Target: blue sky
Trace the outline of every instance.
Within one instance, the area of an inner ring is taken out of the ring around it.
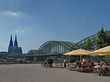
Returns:
[[[104,29],[106,30],[110,30],[110,0],[0,0],[0,51],[7,51],[11,34],[13,35],[13,40],[15,36],[16,33],[18,37],[19,47],[20,45],[23,49],[24,54],[25,53],[29,51],[31,49],[36,49],[36,50],[45,42],[51,40],[66,41],[77,42],[89,36],[97,33],[102,27],[104,24]]]

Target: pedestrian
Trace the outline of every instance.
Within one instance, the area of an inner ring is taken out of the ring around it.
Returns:
[[[85,61],[84,57],[82,60],[83,64]]]
[[[29,58],[27,58],[27,62],[29,63]]]
[[[66,67],[66,61],[67,63],[66,59],[63,60],[64,64],[64,67]]]
[[[4,60],[4,64],[6,64],[6,59],[5,56],[3,62]]]

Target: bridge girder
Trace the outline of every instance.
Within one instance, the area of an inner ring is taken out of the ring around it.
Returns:
[[[61,50],[62,47],[65,51],[65,52],[63,50],[62,54],[67,52],[78,49],[84,47],[84,45],[85,45],[87,40],[90,39],[93,44],[95,50],[96,46],[96,40],[98,37],[97,36],[99,35],[95,34],[90,36],[86,38],[85,38],[82,40],[76,43],[64,41],[48,41],[44,43],[40,46],[38,50],[31,50],[27,53],[30,53],[31,55],[31,53],[35,55],[42,54],[40,55],[46,54],[54,54],[52,53],[51,52],[52,48],[54,48],[60,46],[58,49]],[[110,34],[110,31],[106,32],[109,34]],[[60,51],[59,53],[61,54]],[[58,54],[57,52],[56,54]],[[47,53],[47,52],[48,52],[49,53]]]
[[[75,44],[71,42],[64,42],[64,41],[49,41],[41,45],[41,47],[38,50],[42,52],[44,51],[46,51],[47,48],[49,48],[51,50],[52,48],[57,48],[57,52],[61,50],[61,46],[64,50],[70,51],[71,48]],[[58,47],[58,48],[57,48]]]

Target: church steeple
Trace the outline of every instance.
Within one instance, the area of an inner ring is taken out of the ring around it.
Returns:
[[[8,50],[8,54],[10,54],[17,53],[22,54],[22,49],[23,48],[19,47],[18,46],[17,36],[15,34],[15,40],[13,43],[12,36],[11,34],[9,45]],[[14,43],[14,45],[12,44]]]
[[[15,36],[14,47],[18,47],[17,36]]]
[[[13,47],[13,43],[12,36],[11,34],[10,40],[9,47]]]

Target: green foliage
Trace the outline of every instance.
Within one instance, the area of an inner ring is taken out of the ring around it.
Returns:
[[[88,58],[84,59],[88,62],[90,62],[90,58]]]
[[[75,60],[74,58],[70,58],[69,62],[71,63],[76,61]]]
[[[4,57],[4,54],[0,54],[0,59],[3,55]]]
[[[54,56],[52,57],[57,59],[58,57],[59,56]]]
[[[98,31],[98,40],[97,38],[96,43],[97,49],[103,48],[104,47],[110,45],[110,35],[107,34],[107,31],[104,31],[103,28],[103,26],[101,30],[102,31]]]
[[[63,58],[63,59],[67,57],[63,55],[60,57]]]
[[[48,64],[52,64],[53,62],[54,61],[50,58],[47,59]]]
[[[21,57],[22,54],[15,54],[17,53],[9,55],[8,54],[7,58],[16,58]]]
[[[106,63],[110,65],[110,55],[107,55],[103,57],[103,59]]]
[[[93,50],[93,48],[92,43],[90,39],[89,38],[86,42],[85,46],[82,48],[90,51],[91,50]]]

